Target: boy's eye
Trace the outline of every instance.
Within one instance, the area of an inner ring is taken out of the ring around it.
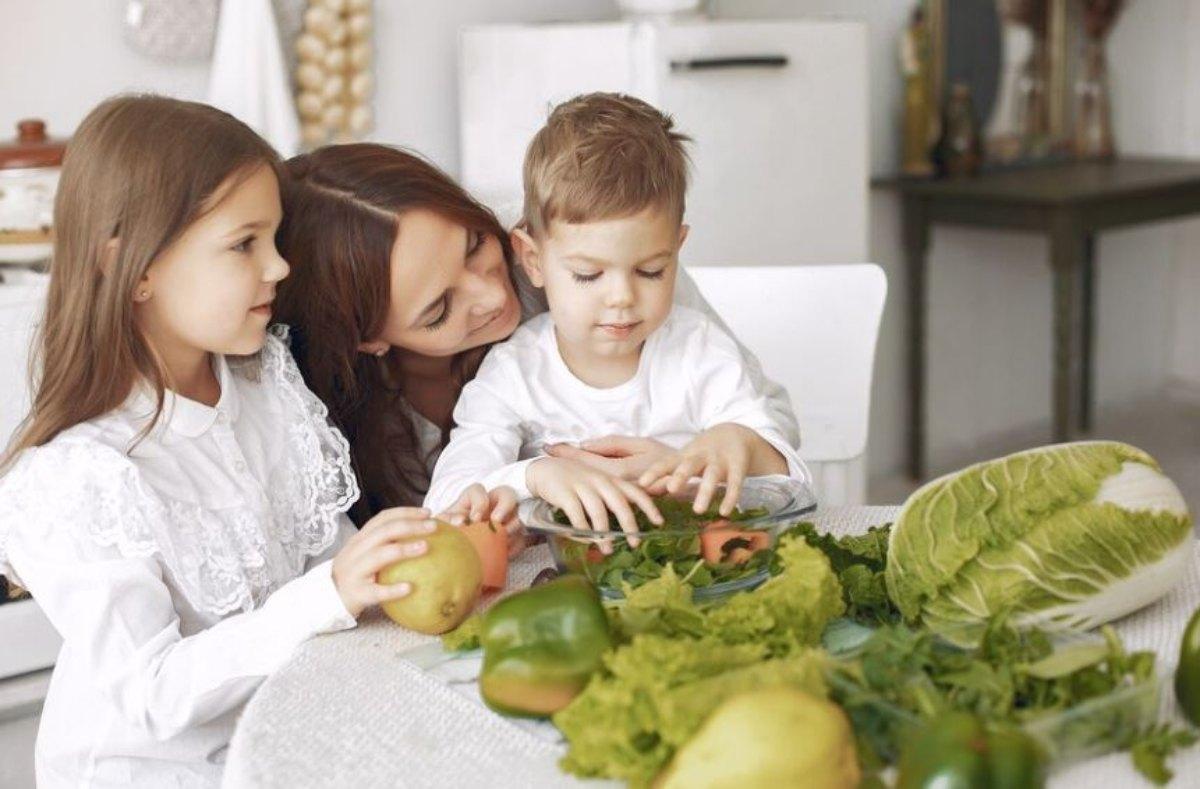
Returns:
[[[236,252],[242,253],[251,251],[255,237],[253,236],[249,236],[236,243],[231,249]]]
[[[575,281],[582,283],[588,283],[596,281],[600,276],[602,272],[598,272],[590,274],[583,274],[576,272],[572,272],[572,276]]]
[[[661,279],[664,275],[666,269],[662,268],[655,271],[651,271],[637,270],[638,275],[644,278],[651,279]]]

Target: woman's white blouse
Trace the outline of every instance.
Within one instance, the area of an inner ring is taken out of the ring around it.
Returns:
[[[241,708],[257,686],[311,635],[354,626],[332,581],[330,559],[354,530],[344,513],[359,495],[345,439],[326,423],[326,408],[307,390],[283,341],[271,335],[256,357],[214,359],[222,393],[215,408],[167,393],[163,418],[138,442],[155,409],[153,395],[139,389],[120,409],[69,429],[42,447],[26,450],[0,483],[0,571],[30,591],[64,639],[43,711],[35,758],[39,786],[149,787],[214,786],[220,781],[224,755]]]

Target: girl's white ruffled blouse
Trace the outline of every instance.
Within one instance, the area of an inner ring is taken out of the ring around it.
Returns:
[[[163,418],[140,442],[136,439],[154,412],[153,394],[137,390],[120,409],[69,429],[45,445],[25,451],[0,483],[0,572],[30,590],[64,639],[43,712],[35,756],[39,787],[143,787],[212,786],[220,782],[224,755],[241,709],[256,687],[311,635],[354,626],[331,579],[331,558],[354,530],[344,513],[359,495],[345,439],[327,423],[325,406],[306,388],[283,340],[270,334],[260,355],[213,359],[222,392],[215,408],[167,392]]]

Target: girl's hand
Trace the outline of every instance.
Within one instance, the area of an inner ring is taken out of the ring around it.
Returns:
[[[381,511],[350,538],[334,558],[332,565],[332,575],[335,586],[347,611],[356,619],[366,607],[401,598],[411,593],[411,585],[406,582],[390,585],[380,585],[376,580],[377,573],[394,562],[422,555],[427,551],[427,542],[412,538],[431,534],[437,527],[428,510],[421,508],[399,507]]]
[[[485,520],[489,520],[498,527],[506,529],[509,558],[515,558],[526,546],[526,536],[523,526],[517,518],[517,499],[515,491],[507,486],[500,486],[489,492],[481,485],[477,483],[468,487],[454,504],[437,517],[456,526]]]
[[[693,511],[698,514],[709,509],[718,485],[724,483],[725,491],[718,511],[721,515],[728,516],[736,506],[746,474],[787,473],[786,460],[756,432],[742,425],[723,423],[706,430],[677,452],[654,463],[639,478],[639,484],[651,491],[677,494],[692,477],[700,476],[701,480],[694,500]]]
[[[654,524],[663,524],[662,516],[647,493],[632,483],[609,475],[576,461],[546,456],[527,466],[527,486],[532,494],[563,510],[573,528],[609,532],[608,512],[612,511],[622,531],[634,534],[638,529],[631,502],[644,512]],[[611,551],[611,545],[607,541],[599,546],[606,552]],[[637,547],[637,538],[631,538],[630,547]]]
[[[549,445],[544,449],[549,456],[577,461],[612,476],[629,481],[636,481],[652,464],[675,452],[671,447],[657,440],[639,437],[610,435],[582,442],[577,446],[565,443]]]

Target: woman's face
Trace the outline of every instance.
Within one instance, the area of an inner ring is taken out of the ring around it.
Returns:
[[[520,321],[520,308],[498,238],[466,228],[428,209],[413,209],[401,215],[391,257],[391,305],[379,339],[389,345],[425,356],[444,357],[509,337]]]

